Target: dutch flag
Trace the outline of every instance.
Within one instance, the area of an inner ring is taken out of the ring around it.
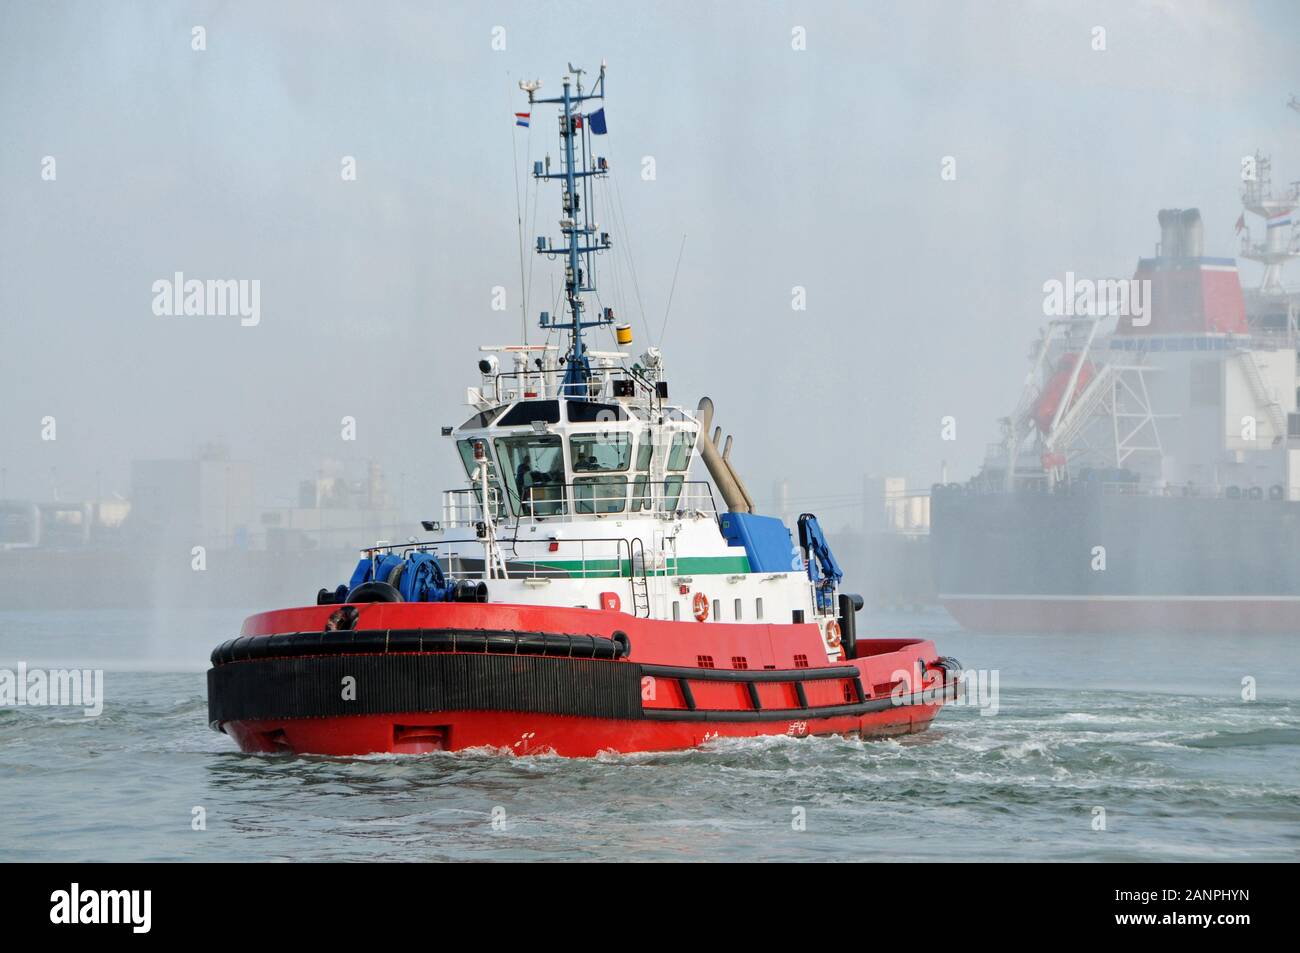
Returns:
[[[530,112],[515,112],[516,125],[526,128],[529,128]]]
[[[1291,212],[1283,212],[1268,218],[1266,226],[1270,229],[1277,227],[1288,226],[1292,223]]]

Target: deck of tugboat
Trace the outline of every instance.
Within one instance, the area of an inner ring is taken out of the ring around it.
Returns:
[[[439,560],[450,580],[484,580],[488,602],[596,608],[618,607],[637,617],[679,620],[699,618],[694,606],[695,593],[703,593],[708,606],[705,622],[788,622],[815,619],[809,579],[801,563],[795,567],[787,550],[781,572],[760,564],[757,571],[746,546],[733,544],[721,534],[717,513],[694,509],[669,515],[559,520],[524,518],[512,522],[495,541],[501,558],[497,569],[491,572],[486,540],[467,527],[447,527],[423,540],[367,548],[366,555],[376,563],[387,554],[405,558],[412,553],[429,553]]]

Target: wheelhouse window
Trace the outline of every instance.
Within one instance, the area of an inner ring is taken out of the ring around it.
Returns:
[[[535,421],[543,421],[547,423],[558,423],[560,418],[559,403],[555,398],[522,402],[517,404],[506,413],[498,423],[498,426],[529,426]]]
[[[570,437],[570,453],[575,473],[594,472],[619,472],[628,470],[631,457],[631,435],[626,433],[601,433],[575,434]]]
[[[575,434],[570,437],[570,453],[574,474],[625,472],[631,464],[632,448],[632,436],[625,432]],[[601,514],[623,512],[626,508],[627,480],[625,476],[574,476],[574,500],[575,514]]]
[[[669,453],[667,464],[667,469],[671,471],[684,471],[688,469],[695,442],[695,434],[688,431],[680,431],[674,436]]]
[[[664,510],[670,513],[676,509],[684,481],[684,476],[668,476],[663,483]]]
[[[632,486],[631,511],[636,512],[643,510],[648,511],[652,510],[652,503],[649,492],[649,471],[653,458],[654,450],[653,433],[647,429],[641,436],[637,446],[636,463],[637,472]]]
[[[498,438],[495,442],[497,455],[507,487],[507,493],[515,512],[524,516],[549,517],[562,515],[567,512],[565,498],[565,472],[562,441],[559,436],[548,434],[528,434],[519,436]]]
[[[644,510],[649,511],[653,509],[648,490],[649,484],[649,473],[637,473],[632,486],[631,505],[631,511],[636,512]]]
[[[637,449],[637,456],[636,469],[641,472],[645,472],[649,470],[653,457],[654,446],[653,439],[651,432],[646,431],[642,436]]]
[[[488,427],[493,419],[499,415],[504,408],[499,406],[481,412],[474,415],[464,422],[459,429],[463,430],[482,429]]]
[[[463,439],[456,442],[467,475],[472,481],[478,464],[474,457],[474,440]],[[500,481],[497,477],[498,470],[495,466],[490,469],[489,492],[493,505],[493,518],[500,518],[504,504]],[[481,490],[476,481],[474,489],[474,494],[481,508],[483,502]],[[482,441],[484,445],[486,463],[490,463],[491,459],[486,446],[486,441]]]
[[[576,514],[602,514],[623,512],[626,508],[627,478],[622,476],[605,476],[601,477],[579,477],[574,479],[574,508]]]
[[[569,422],[578,423],[591,423],[623,421],[628,419],[627,413],[620,405],[602,403],[591,401],[572,400],[567,402],[567,414]]]

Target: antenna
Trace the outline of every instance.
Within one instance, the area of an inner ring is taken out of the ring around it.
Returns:
[[[671,308],[677,278],[686,242],[686,235],[684,232],[679,250],[668,297],[667,304],[659,338],[659,344],[662,345]]]
[[[543,99],[534,96],[541,82],[528,89],[530,104],[552,104],[560,107],[561,169],[552,173],[549,159],[533,163],[534,179],[561,182],[560,244],[544,236],[537,237],[536,252],[553,260],[561,256],[565,264],[564,293],[568,316],[542,314],[540,324],[544,329],[561,328],[569,331],[570,340],[564,360],[565,374],[560,393],[565,396],[589,400],[590,363],[583,337],[583,329],[614,323],[613,308],[605,308],[594,318],[585,318],[586,304],[584,296],[595,292],[593,256],[612,247],[609,233],[600,232],[591,217],[591,203],[582,201],[589,195],[592,181],[608,175],[608,162],[602,157],[593,156],[588,147],[589,123],[582,113],[584,103],[604,99],[605,65],[590,90],[584,91],[581,79],[585,72],[569,63],[569,75],[563,76],[561,96]]]

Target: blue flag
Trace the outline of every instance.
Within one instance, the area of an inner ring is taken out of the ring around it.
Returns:
[[[603,107],[588,115],[589,129],[593,135],[603,135],[607,134],[607,128],[604,110]]]

